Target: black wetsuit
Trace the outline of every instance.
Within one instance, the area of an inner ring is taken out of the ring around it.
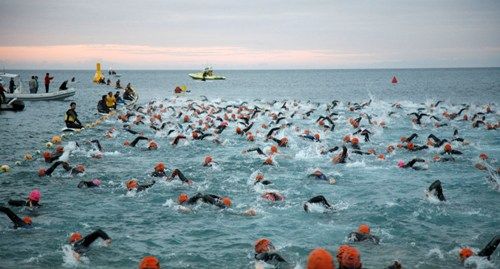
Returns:
[[[245,150],[245,152],[251,152],[256,151],[258,154],[266,156],[266,154],[259,148],[253,148],[251,149]]]
[[[425,162],[425,160],[424,159],[416,158],[414,159],[413,159],[402,167],[403,168],[412,168],[416,170],[422,169],[419,167],[413,167],[416,162]]]
[[[449,142],[445,139],[442,140],[438,138],[434,135],[432,134],[431,133],[428,137],[428,139],[430,139],[434,140],[435,144],[434,143],[433,147],[441,147],[443,144]]]
[[[452,155],[462,155],[463,153],[457,150],[450,150],[452,151],[446,152],[446,151],[441,153],[442,155],[446,154],[450,155],[454,154]]]
[[[0,206],[0,212],[2,212],[6,214],[13,223],[14,225],[14,229],[16,229],[20,227],[25,228],[30,228],[31,226],[31,224],[27,224],[10,209],[2,206]]]
[[[376,244],[379,244],[380,239],[377,237],[373,235],[369,234],[362,234],[358,232],[351,232],[348,236],[349,240],[350,240],[354,242],[359,242],[368,240],[371,241]]]
[[[98,104],[97,105],[97,109],[99,113],[106,113],[106,114],[110,112],[110,110],[106,105],[104,100],[99,100]]]
[[[78,188],[85,188],[83,187],[89,188],[94,187],[98,187],[99,185],[94,184],[93,181],[80,181],[78,185]]]
[[[71,121],[67,120],[65,121],[67,128],[81,129],[83,127],[81,123],[78,119],[78,117],[76,111],[73,109],[68,109],[66,113],[67,119],[71,118],[75,121]]]
[[[141,140],[148,140],[148,138],[143,136],[139,136],[133,140],[130,144],[131,147],[135,147],[137,143]]]
[[[222,198],[218,196],[209,194],[205,194],[197,193],[196,195],[188,199],[185,203],[188,204],[195,204],[201,199],[202,202],[217,206],[221,208],[225,208],[227,206],[222,203]]]
[[[310,199],[305,203],[303,207],[306,212],[309,212],[309,209],[307,203],[314,204],[320,204],[327,209],[331,209],[332,207],[328,202],[324,196],[320,195],[318,196],[316,196]]]
[[[314,177],[316,179],[323,180],[327,181],[328,180],[326,176],[326,175],[321,172],[317,174],[315,173],[308,175],[308,177]]]
[[[263,252],[265,253],[261,253],[255,254],[255,259],[257,260],[266,262],[268,264],[273,265],[278,268],[288,268],[287,266],[288,264],[286,260],[279,255],[280,254],[275,253]]]
[[[101,238],[104,240],[107,240],[111,238],[104,232],[100,228],[92,233],[86,236],[80,240],[74,243],[73,247],[73,251],[74,251],[79,254],[83,254],[89,250],[90,246],[96,239]]]
[[[176,177],[177,175],[181,181],[185,183],[189,183],[190,181],[190,180],[186,178],[182,172],[178,169],[175,169],[172,173],[171,175],[172,179]]]
[[[338,150],[340,148],[337,146],[334,147],[327,150],[323,150],[322,149],[321,154],[325,155],[325,154],[333,152]]]
[[[491,255],[494,253],[500,242],[500,235],[496,235],[481,251],[477,254],[478,256],[485,257],[489,260]]]
[[[346,158],[348,157],[347,151],[347,147],[343,146],[342,149],[343,150],[340,156],[338,163],[344,163],[346,162]]]
[[[51,175],[56,168],[60,165],[62,164],[63,168],[67,171],[68,171],[72,170],[68,163],[66,162],[60,161],[56,161],[51,167],[45,171],[45,175],[47,176],[51,176]]]
[[[140,185],[139,184],[136,191],[139,192],[147,189],[148,188],[152,187],[152,186],[157,182],[153,180],[152,183],[148,184]]]
[[[25,200],[12,200],[12,199],[8,201],[8,204],[11,206],[19,206],[34,207],[38,207],[42,206],[36,201],[33,201],[29,199]]]
[[[428,189],[429,191],[430,192],[434,190],[435,190],[436,194],[436,195],[440,201],[446,201],[445,197],[444,196],[442,186],[440,180],[436,180],[430,185]]]
[[[165,177],[168,175],[164,172],[166,171],[161,170],[163,171],[155,171],[150,174],[150,176],[155,177]]]
[[[259,180],[255,181],[254,185],[256,185],[258,183],[265,185],[269,185],[273,183],[272,182],[268,180]]]

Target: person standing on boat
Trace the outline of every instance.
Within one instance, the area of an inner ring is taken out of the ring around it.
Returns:
[[[59,90],[66,90],[68,89],[67,82],[68,84],[68,80],[66,80],[60,85]]]
[[[106,105],[108,108],[109,109],[116,109],[116,99],[113,94],[112,92],[108,92],[108,96],[107,94],[105,101],[106,99]]]
[[[29,82],[29,90],[31,94],[37,93],[36,92],[36,85],[35,76],[32,76],[30,81]]]
[[[66,127],[68,128],[79,129],[83,128],[82,124],[81,123],[78,119],[78,118],[77,114],[75,110],[76,108],[76,104],[75,102],[71,102],[70,107],[69,111],[68,109],[65,115],[65,119]]]
[[[6,101],[5,90],[2,84],[0,82],[0,105],[4,102]]]
[[[9,84],[9,89],[10,93],[13,93],[15,89],[15,83],[13,78],[11,78]]]
[[[35,81],[35,95],[38,91],[39,85],[38,79],[38,76],[36,76],[34,77]]]
[[[45,85],[46,93],[50,92],[49,91],[49,86],[52,79],[54,79],[54,77],[50,77],[48,72],[47,74],[46,72],[45,81]]]

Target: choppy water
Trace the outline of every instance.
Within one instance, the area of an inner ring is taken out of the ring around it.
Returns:
[[[122,127],[112,118],[100,126],[69,137],[63,142],[78,141],[84,147],[71,155],[71,164],[84,163],[87,169],[83,176],[70,177],[58,170],[51,178],[40,178],[35,174],[39,167],[48,167],[39,156],[35,161],[13,165],[26,153],[44,149],[45,142],[62,129],[63,117],[70,100],[50,102],[26,102],[26,111],[19,113],[0,113],[0,164],[7,163],[12,166],[12,171],[0,175],[0,197],[2,203],[11,198],[24,198],[33,187],[41,188],[43,208],[35,213],[14,209],[19,215],[32,214],[36,228],[13,230],[6,216],[0,219],[0,268],[56,268],[60,267],[133,268],[144,255],[156,255],[166,268],[253,268],[253,242],[260,237],[269,237],[284,258],[294,265],[304,266],[310,249],[320,246],[333,252],[360,223],[367,223],[382,240],[380,245],[356,244],[366,268],[383,268],[398,258],[406,268],[456,268],[461,266],[457,260],[458,247],[465,245],[482,248],[500,228],[499,193],[489,186],[483,173],[473,168],[479,152],[487,152],[491,159],[499,159],[499,131],[487,131],[483,128],[471,129],[471,122],[451,121],[447,127],[435,128],[428,120],[424,127],[414,126],[405,115],[438,99],[446,100],[444,107],[456,112],[460,108],[451,104],[471,104],[470,112],[480,111],[486,103],[498,104],[500,96],[500,69],[431,69],[426,70],[236,71],[222,72],[229,80],[205,83],[189,80],[185,71],[122,71],[122,86],[131,81],[140,94],[140,103],[172,97],[172,88],[185,83],[192,92],[176,102],[179,106],[188,98],[199,100],[203,94],[212,101],[222,99],[239,105],[240,101],[298,99],[306,107],[312,107],[307,100],[325,103],[340,99],[338,126],[333,133],[321,132],[323,143],[304,141],[291,129],[282,133],[290,138],[290,146],[275,158],[276,166],[261,166],[262,160],[255,154],[241,154],[242,150],[258,145],[264,148],[273,144],[263,141],[262,133],[253,144],[234,134],[234,121],[220,137],[227,141],[222,147],[208,141],[182,141],[175,149],[169,144],[172,138],[154,136],[147,127],[134,127],[159,142],[160,148],[156,151],[121,146],[124,140],[132,140],[134,136],[121,130],[115,139],[106,139],[103,134],[113,126]],[[362,102],[372,98],[373,104],[364,111],[386,121],[388,128],[365,126],[373,132],[372,141],[361,146],[383,152],[389,143],[396,144],[400,137],[418,133],[417,144],[423,144],[431,132],[442,138],[450,138],[455,127],[471,145],[453,144],[465,154],[452,163],[429,163],[426,171],[396,168],[396,161],[420,157],[430,160],[438,150],[410,152],[400,150],[383,162],[371,156],[353,156],[346,165],[333,165],[330,157],[318,154],[320,146],[340,145],[343,135],[354,132],[346,123],[346,118],[358,115],[347,111],[347,101]],[[54,71],[55,86],[74,75],[77,79],[75,100],[81,121],[96,121],[95,104],[111,88],[91,84],[92,71]],[[105,230],[114,240],[110,248],[94,244],[85,263],[77,264],[63,252],[68,235],[75,230],[86,234],[97,228]],[[175,182],[157,184],[147,191],[134,195],[127,194],[122,182],[134,176],[143,182],[151,180],[148,175],[157,161],[163,161],[169,171],[177,167],[195,182],[191,187]],[[177,212],[173,204],[181,191],[190,194],[203,192],[232,197],[234,208],[222,211],[201,204],[190,215]],[[286,201],[274,204],[262,200],[259,194],[262,190],[253,186],[253,175],[261,170],[274,184],[265,188],[277,190],[286,196]],[[304,213],[302,203],[320,193],[339,208],[334,214]],[[437,203],[425,200],[424,190],[436,179],[442,180],[447,203]],[[327,174],[337,177],[337,185],[330,185],[306,178],[314,168],[320,168]],[[102,160],[90,158],[86,141],[99,138],[106,152]],[[314,122],[322,112],[318,111],[308,119],[294,118],[294,125],[320,131]],[[97,177],[103,180],[103,187],[96,189],[77,189],[77,182]],[[219,165],[210,169],[201,166],[202,158],[208,154],[214,156]],[[387,116],[393,101],[399,101],[404,108],[391,117]],[[483,267],[498,268],[500,251],[492,255],[492,263],[482,263]],[[236,214],[250,207],[257,209],[257,217],[246,217]],[[44,76],[42,71],[18,71],[25,79],[29,75]],[[394,74],[401,81],[396,87],[388,83]],[[489,114],[488,121],[498,121],[498,114]],[[273,111],[280,111],[281,102],[272,107]],[[269,120],[260,117],[258,125]],[[439,116],[443,110],[439,107],[435,112]]]

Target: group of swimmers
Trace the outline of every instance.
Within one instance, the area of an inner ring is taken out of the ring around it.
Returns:
[[[279,152],[286,151],[290,144],[290,139],[285,134],[294,133],[298,139],[321,145],[318,155],[331,155],[331,161],[335,166],[354,160],[356,155],[372,156],[378,160],[385,161],[387,156],[394,156],[396,151],[409,152],[422,155],[406,162],[402,160],[397,161],[397,168],[411,168],[416,170],[427,169],[426,165],[430,162],[451,162],[464,153],[454,147],[467,148],[468,142],[455,131],[452,138],[439,138],[433,134],[429,134],[425,143],[420,145],[416,144],[418,134],[411,134],[407,137],[403,137],[383,149],[368,148],[372,140],[373,129],[387,127],[387,122],[364,111],[372,102],[346,104],[350,113],[357,113],[357,117],[348,118],[346,125],[354,131],[344,136],[341,144],[327,147],[327,143],[333,141],[332,137],[342,123],[337,108],[339,101],[334,101],[325,105],[308,103],[307,109],[300,101],[286,101],[276,107],[277,101],[250,106],[246,103],[222,105],[204,100],[200,102],[192,100],[180,105],[174,100],[170,102],[149,102],[146,106],[129,109],[117,113],[117,122],[123,124],[123,130],[133,136],[133,142],[123,141],[124,146],[135,147],[142,141],[146,141],[146,150],[160,150],[159,142],[144,136],[145,131],[153,135],[162,134],[172,140],[167,143],[174,147],[182,140],[219,145],[224,145],[222,134],[231,124],[234,128],[234,134],[243,138],[252,146],[257,140],[269,145],[269,147],[250,146],[242,151],[245,155],[254,152],[263,158],[262,165],[274,165]],[[152,187],[159,180],[171,181],[177,177],[183,184],[192,185],[194,180],[189,179],[177,168],[170,173],[165,172],[165,165],[161,162],[156,164],[150,175],[156,179],[146,184],[139,184],[138,179],[130,179],[125,182],[127,191],[140,192]],[[191,196],[182,192],[177,198],[179,212],[192,212],[189,206],[199,203],[205,203],[223,210],[230,208],[233,202],[230,197],[204,193],[197,193]],[[269,239],[259,239],[255,245],[255,259],[280,268],[288,266],[288,262],[277,252]],[[441,120],[434,112],[439,102],[410,115],[412,123],[416,125],[429,124],[422,117],[431,115],[436,127],[443,127],[454,120],[468,108],[462,109],[457,113],[445,111]],[[72,234],[70,239],[76,258],[86,252],[91,244],[99,237],[109,244],[112,240],[104,231],[98,230],[84,237],[77,233]],[[73,175],[86,172],[82,164],[71,167],[67,160],[60,160],[65,148],[45,156],[48,163],[53,163],[49,168],[39,170],[39,176],[50,176],[59,165]],[[351,245],[341,245],[337,250],[336,258],[339,268],[362,268],[359,250]],[[335,268],[333,256],[328,250],[319,248],[312,251],[308,259],[308,268]],[[484,249],[475,254],[469,247],[462,248],[458,256],[462,262],[472,255],[489,258],[499,244],[500,240],[498,236],[494,236]],[[365,241],[379,244],[380,238],[371,234],[369,225],[361,224],[358,229],[346,236],[351,243]],[[305,212],[311,212],[311,207],[322,207],[325,213],[335,211],[335,207],[323,195],[317,195],[305,201],[303,208]],[[490,182],[497,185],[498,171],[487,162],[488,156],[483,153],[475,167],[480,170],[487,170]],[[0,211],[4,212],[13,222],[15,227],[31,227],[32,221],[29,217],[21,219],[8,208],[0,206]],[[429,195],[440,201],[446,201],[441,180],[436,180],[427,189]],[[8,203],[13,206],[18,205],[34,207],[39,206],[40,194],[39,190],[33,190],[26,201],[14,201]],[[273,202],[284,201],[285,197],[277,191],[264,191],[260,195],[263,199]],[[334,184],[338,181],[317,169],[307,177]],[[142,260],[139,268],[159,268],[159,259],[149,256]],[[293,123],[295,117],[310,121],[316,131],[304,129]],[[78,188],[101,187],[101,180],[93,179],[88,181],[80,181]],[[476,112],[474,118],[487,122],[486,115],[493,112],[491,106],[487,106],[483,111]],[[75,111],[76,104],[72,103],[67,115],[68,121],[80,124]],[[264,173],[257,173],[254,184],[269,185],[273,182],[264,179]],[[108,108],[113,108],[113,95],[111,91],[102,101]],[[212,156],[205,156],[201,165],[208,167],[216,164]],[[433,148],[443,150],[427,160],[423,155]],[[106,137],[115,138],[116,129],[106,130]],[[242,213],[246,216],[254,216],[257,212],[251,208]],[[394,262],[386,268],[402,268],[401,262]],[[103,151],[100,141],[96,140],[92,142],[97,147],[99,152]],[[498,122],[490,122],[486,130],[492,130],[491,126],[498,126]],[[401,109],[401,104],[394,104],[395,109]],[[420,112],[427,109],[429,114]],[[462,116],[461,121],[469,120]],[[362,136],[363,144],[357,135]],[[476,123],[473,119],[472,128]]]

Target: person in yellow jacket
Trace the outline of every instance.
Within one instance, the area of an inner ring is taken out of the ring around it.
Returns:
[[[81,123],[78,119],[78,116],[75,110],[76,108],[76,104],[75,102],[71,102],[70,107],[70,109],[66,112],[64,120],[66,124],[66,127],[75,129],[79,129],[83,128],[82,124]]]
[[[108,92],[108,95],[106,97],[106,106],[111,109],[111,108],[116,109],[116,99],[113,94],[112,92]]]

